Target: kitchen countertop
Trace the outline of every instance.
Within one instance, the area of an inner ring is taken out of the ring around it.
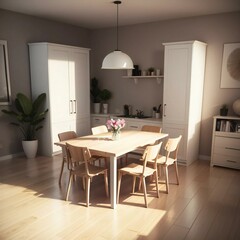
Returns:
[[[160,117],[159,119],[155,118],[136,118],[128,117],[130,118],[126,117],[120,117],[118,118],[123,118],[128,120],[141,121],[147,121],[156,122],[160,122],[161,124],[162,120]],[[92,113],[91,116],[107,117],[112,118],[113,116],[113,118],[118,116],[119,115],[121,114],[110,114],[112,113],[104,114],[100,113],[98,114]]]

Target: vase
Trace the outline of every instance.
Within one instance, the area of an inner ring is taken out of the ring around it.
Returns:
[[[115,141],[119,139],[120,137],[120,132],[118,131],[116,132],[112,132],[112,140]]]
[[[38,146],[38,140],[26,141],[23,140],[22,143],[23,149],[25,154],[28,159],[32,159],[36,157]]]

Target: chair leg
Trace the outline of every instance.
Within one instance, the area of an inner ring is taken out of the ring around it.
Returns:
[[[119,170],[118,172],[118,184],[117,197],[117,203],[119,203],[119,198],[120,192],[121,182],[122,174]]]
[[[104,171],[104,176],[105,184],[105,188],[106,196],[109,197],[108,183],[108,175],[107,171],[108,170]]]
[[[145,177],[142,177],[143,187],[144,193],[145,207],[147,208],[148,207],[147,198],[146,184]]]
[[[174,162],[176,174],[177,184],[178,186],[179,184],[179,177],[178,170],[177,161]]]
[[[132,193],[136,192],[135,191],[136,177],[137,176],[133,176],[133,182]]]
[[[82,177],[82,184],[83,190],[86,190],[86,186],[85,177]]]
[[[63,157],[62,162],[59,178],[59,185],[61,185],[61,180],[64,167],[65,161]]]
[[[169,185],[168,172],[168,167],[166,166],[164,166],[165,170],[165,179],[166,189],[166,193],[170,192],[169,191]]]
[[[71,184],[73,176],[71,172],[69,174],[69,180],[67,190],[66,197],[66,201],[68,201],[69,194],[71,186]]]
[[[90,177],[86,177],[86,204],[88,208],[89,204],[90,192],[90,184],[91,180]]]
[[[139,185],[138,189],[140,192],[142,185],[142,178],[139,178]]]
[[[105,167],[106,168],[108,168],[107,160],[106,156],[104,159]]]
[[[156,170],[155,173],[154,172],[156,186],[157,196],[159,199],[159,193],[158,180],[158,175]]]
[[[125,163],[127,166],[128,162],[128,152],[125,156]]]

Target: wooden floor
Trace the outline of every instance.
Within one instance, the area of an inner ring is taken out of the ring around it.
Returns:
[[[218,167],[210,168],[207,161],[197,161],[188,167],[179,166],[180,185],[171,184],[169,194],[165,194],[165,186],[160,183],[160,198],[156,198],[156,194],[154,190],[154,183],[148,184],[148,191],[149,209],[144,208],[143,193],[131,194],[131,187],[132,179],[124,176],[122,183],[120,203],[115,210],[111,209],[109,201],[105,195],[103,178],[99,176],[92,182],[90,199],[91,205],[88,209],[84,206],[85,196],[80,179],[75,182],[69,196],[69,202],[64,201],[68,176],[66,170],[63,176],[62,187],[58,186],[58,176],[60,168],[61,156],[56,156],[52,158],[40,157],[30,160],[23,158],[17,158],[0,162],[0,238],[5,240],[12,239],[16,240],[25,239],[48,239],[128,239],[191,239],[195,240],[202,239],[217,240],[226,239],[240,239],[240,171],[227,169]],[[170,169],[170,182],[175,183],[174,173]]]

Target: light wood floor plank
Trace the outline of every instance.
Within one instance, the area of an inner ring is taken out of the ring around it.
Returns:
[[[69,197],[69,202],[64,201],[68,178],[68,171],[64,170],[61,187],[58,183],[58,178],[61,165],[61,155],[52,158],[40,157],[33,159],[17,158],[0,162],[0,239],[8,240],[13,239],[35,240],[90,239],[104,240],[113,239],[159,240],[186,239],[228,239],[235,240],[240,239],[240,190],[239,186],[240,180],[240,171],[215,167],[210,169],[209,162],[197,161],[188,167],[179,166],[180,185],[176,185],[175,172],[170,167],[170,191],[167,195],[164,183],[159,183],[160,197],[156,198],[155,185],[148,180],[147,186],[149,207],[145,209],[142,191],[131,194],[132,178],[124,176],[122,183],[120,198],[120,203],[116,210],[110,209],[110,199],[105,196],[103,179],[98,177],[91,183],[90,208],[85,207],[85,193],[82,188],[81,178],[74,182]]]

